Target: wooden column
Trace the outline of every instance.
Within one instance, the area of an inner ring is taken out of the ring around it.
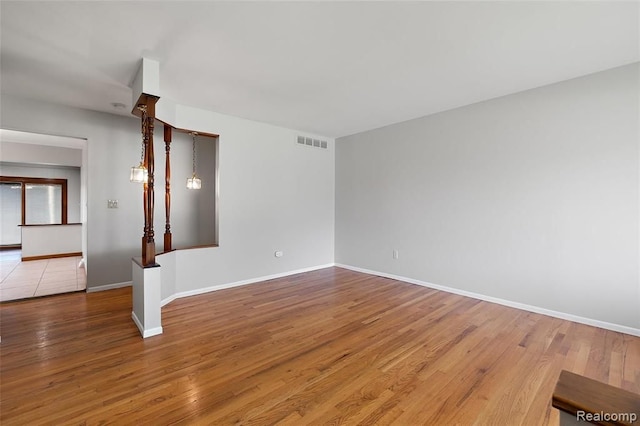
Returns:
[[[144,223],[141,249],[143,262],[144,267],[144,259],[146,258],[147,244],[146,244],[148,232],[148,186],[147,182],[144,182],[143,187],[143,211]],[[148,162],[148,140],[147,117],[147,108],[146,104],[141,104],[137,106],[141,113],[141,130],[144,150],[143,163],[144,167],[147,168]]]
[[[170,145],[172,141],[172,127],[164,123],[165,158],[165,214],[166,218],[164,238],[164,252],[172,251],[172,238],[170,220],[171,197],[170,186],[171,171],[170,158]]]
[[[155,107],[155,103],[148,104],[148,110],[150,114],[147,117],[147,132],[148,130],[147,150],[146,148],[148,164],[146,165],[148,172],[148,187],[147,206],[148,228],[146,244],[146,256],[142,259],[145,261],[145,265],[155,264],[155,260],[154,217],[154,170],[155,166],[154,149],[153,137],[154,133]]]
[[[147,182],[143,186],[144,230],[142,240],[142,263],[144,267],[156,265],[155,260],[156,250],[155,246],[154,217],[154,165],[155,161],[154,154],[153,139],[155,116],[155,104],[159,98],[155,96],[149,95],[143,93],[139,98],[137,105],[133,112],[141,118],[141,129],[145,153],[143,162],[148,174]]]

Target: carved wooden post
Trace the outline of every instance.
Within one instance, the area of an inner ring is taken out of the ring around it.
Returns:
[[[144,231],[142,239],[142,263],[143,267],[152,266],[156,266],[155,259],[156,252],[154,234],[154,152],[153,139],[155,116],[155,105],[159,98],[154,96],[143,93],[138,99],[137,106],[133,112],[141,118],[141,129],[144,148],[145,152],[143,162],[147,172],[147,181],[143,186]]]
[[[170,220],[171,197],[170,186],[171,171],[170,162],[170,146],[172,139],[172,127],[166,124],[164,126],[165,156],[165,214],[166,218],[164,238],[164,252],[172,251],[172,238]]]
[[[143,263],[145,266],[155,264],[154,213],[154,169],[155,162],[153,137],[154,131],[155,109],[155,102],[149,102],[147,105],[147,134],[148,134],[146,150],[146,156],[147,164],[145,164],[148,172],[148,188],[146,201],[147,205],[147,209],[146,214],[147,218],[148,228],[146,239],[146,251],[143,257]]]
[[[148,199],[149,193],[147,180],[143,184],[143,204],[144,224],[141,245],[143,265],[144,267],[144,259],[146,259],[147,243],[146,245],[149,227],[148,218]],[[147,125],[147,104],[139,104],[138,109],[141,113],[141,130],[144,150],[143,163],[144,167],[148,170],[148,137],[149,137]]]

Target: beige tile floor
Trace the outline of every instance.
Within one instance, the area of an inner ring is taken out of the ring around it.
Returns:
[[[20,258],[20,250],[0,252],[0,301],[5,301],[49,295],[82,290],[86,290],[86,278],[85,269],[78,267],[81,257],[72,257],[52,259],[37,260],[22,262]]]

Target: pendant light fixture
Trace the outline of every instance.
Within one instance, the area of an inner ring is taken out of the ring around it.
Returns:
[[[141,155],[140,164],[137,166],[131,167],[130,176],[130,181],[134,183],[147,183],[148,177],[148,171],[144,164],[145,148],[145,127],[147,119],[146,105],[139,105],[138,108],[142,113],[141,121],[142,123],[142,138]]]
[[[192,176],[187,179],[187,189],[192,189],[197,190],[201,189],[201,179],[198,178],[196,172],[196,138],[197,132],[191,132],[193,142],[192,143]]]

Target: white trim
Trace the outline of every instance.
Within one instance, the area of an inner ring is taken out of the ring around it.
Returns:
[[[176,293],[166,298],[161,301],[161,307],[166,305],[176,299],[210,292],[225,289],[251,284],[255,283],[284,277],[301,273],[309,272],[335,266],[334,262],[328,264],[320,265],[281,273],[265,276],[229,283]]]
[[[139,331],[143,336],[144,332],[144,328],[138,318],[134,311],[132,311],[131,316],[133,321],[139,330]]]
[[[140,332],[143,338],[151,337],[157,335],[162,334],[163,332],[163,328],[161,327],[157,327],[152,329],[146,330],[144,330],[144,328],[135,313],[135,312],[132,311],[132,319],[136,325]]]
[[[640,329],[578,316],[571,314],[547,309],[535,306],[507,300],[440,285],[400,276],[337,263],[334,266],[367,274],[379,276],[451,293],[514,308],[540,314],[597,327],[623,333],[640,337]]]
[[[89,287],[86,288],[86,292],[89,293],[97,292],[115,289],[119,288],[132,286],[132,281],[127,281],[129,282],[123,282],[104,285],[101,286]]]

